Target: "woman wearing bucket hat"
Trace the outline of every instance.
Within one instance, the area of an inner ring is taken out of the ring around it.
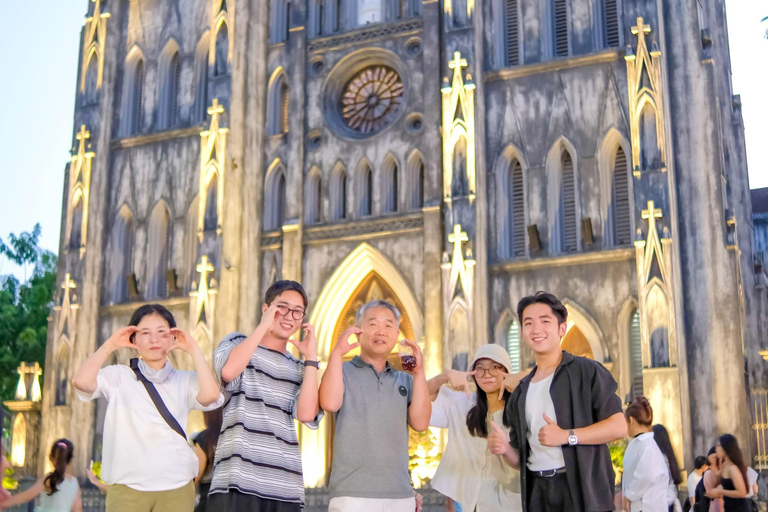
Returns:
[[[448,429],[447,446],[432,482],[432,487],[452,499],[466,512],[522,511],[518,472],[505,464],[501,457],[490,453],[488,449],[486,439],[493,429],[492,423],[501,424],[505,403],[516,384],[527,372],[512,374],[509,356],[500,345],[487,344],[478,349],[467,373],[451,370],[428,381],[430,396],[433,402],[430,426]],[[478,385],[475,393],[470,389],[470,378]]]

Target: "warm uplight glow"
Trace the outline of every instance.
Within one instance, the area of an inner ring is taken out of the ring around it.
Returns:
[[[14,420],[12,433],[11,464],[16,467],[23,467],[25,464],[26,436],[26,421],[23,414],[18,414]]]

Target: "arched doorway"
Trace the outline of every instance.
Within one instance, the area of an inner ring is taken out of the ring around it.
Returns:
[[[589,342],[581,330],[574,324],[570,324],[570,327],[561,341],[561,348],[566,351],[574,355],[594,359],[594,355]]]
[[[380,252],[367,243],[361,243],[341,263],[326,282],[321,293],[312,308],[309,321],[315,328],[322,371],[325,367],[330,352],[342,331],[355,323],[355,315],[359,307],[372,299],[382,299],[393,303],[401,312],[400,336],[419,343],[424,333],[423,314],[407,281],[391,261]],[[332,452],[333,421],[329,414],[316,430],[311,430],[301,425],[299,436],[305,485],[311,487],[327,486]],[[399,366],[396,347],[389,361]],[[344,359],[350,359],[360,352],[357,348]]]

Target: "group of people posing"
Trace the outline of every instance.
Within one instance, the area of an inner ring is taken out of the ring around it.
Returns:
[[[536,365],[529,371],[514,374],[507,351],[495,344],[483,345],[474,356],[467,372],[451,371],[426,380],[422,352],[414,341],[399,340],[400,312],[389,302],[376,300],[359,307],[355,323],[335,340],[318,386],[318,349],[312,325],[304,322],[309,301],[300,283],[284,280],[275,282],[265,294],[260,323],[251,334],[231,333],[215,349],[212,368],[190,334],[177,326],[172,314],[161,305],[149,304],[137,308],[128,324],[103,343],[79,368],[72,381],[81,400],[106,399],[101,473],[109,512],[299,512],[305,503],[300,449],[294,419],[315,430],[325,414],[333,414],[333,457],[329,483],[331,512],[414,512],[421,508],[409,477],[409,427],[420,432],[431,426],[448,429],[447,445],[431,486],[453,500],[455,510],[465,512],[581,512],[614,510],[615,477],[607,443],[631,435],[625,458],[622,508],[629,512],[668,511],[669,465],[652,439],[653,412],[645,398],[638,398],[623,412],[614,378],[600,363],[564,352],[559,346],[567,328],[567,308],[553,295],[542,291],[520,300],[517,310],[523,339],[534,354]],[[59,440],[50,451],[54,470],[29,490],[0,503],[3,508],[41,495],[41,511],[81,510],[78,483],[67,471],[74,449],[68,440]],[[725,499],[725,511],[733,510],[734,499],[745,496],[743,462],[733,454],[734,439],[723,437],[717,450],[716,475],[703,495]],[[193,450],[183,428],[192,409],[205,411],[208,428],[196,438]],[[188,353],[194,362],[195,372],[175,370],[167,356],[176,348]],[[402,372],[388,361],[398,342],[409,349],[413,356]],[[132,349],[139,354],[129,365],[104,365],[118,349]],[[287,345],[293,344],[302,358],[293,357]],[[195,509],[195,483],[200,487],[200,499]]]

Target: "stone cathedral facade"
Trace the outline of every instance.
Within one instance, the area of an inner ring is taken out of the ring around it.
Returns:
[[[764,385],[752,256],[751,216],[740,101],[731,91],[729,53],[723,0],[82,0],[87,13],[82,34],[72,151],[65,173],[58,294],[51,318],[43,391],[41,447],[60,435],[74,439],[79,473],[100,456],[104,403],[80,403],[69,383],[75,369],[146,301],[166,305],[209,355],[230,330],[249,332],[258,324],[263,293],[276,278],[302,281],[309,295],[308,321],[316,326],[322,361],[361,303],[372,298],[389,298],[403,311],[402,334],[423,346],[429,377],[450,367],[462,369],[482,343],[505,345],[517,369],[533,365],[522,340],[514,306],[522,296],[543,289],[561,296],[571,313],[564,348],[602,362],[618,380],[620,397],[648,396],[686,468],[713,443],[715,433],[734,432],[752,451],[750,395]],[[307,486],[324,486],[333,449],[328,419],[318,431],[300,431]],[[193,417],[188,430],[202,430],[202,417]],[[174,356],[177,367],[191,366],[183,354]]]

